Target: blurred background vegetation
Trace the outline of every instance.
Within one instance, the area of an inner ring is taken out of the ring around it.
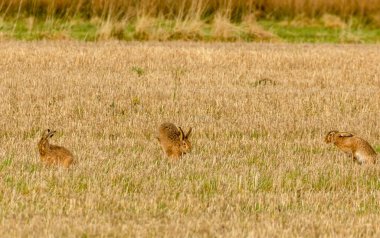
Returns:
[[[342,42],[346,43],[375,42],[380,42],[380,0],[206,0],[35,0],[1,0],[0,5],[0,39],[13,38],[26,40],[45,39],[75,39],[92,41],[113,39],[126,40],[149,40],[236,41],[276,41],[299,42]]]

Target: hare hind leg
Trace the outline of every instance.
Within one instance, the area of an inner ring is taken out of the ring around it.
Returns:
[[[63,161],[63,165],[65,168],[69,168],[72,163],[73,163],[73,159],[71,158],[67,158]]]

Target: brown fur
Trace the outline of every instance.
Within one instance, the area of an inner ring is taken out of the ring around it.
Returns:
[[[52,137],[56,131],[51,131],[50,129],[46,129],[48,130],[45,130],[38,144],[39,153],[40,155],[41,161],[49,165],[56,164],[62,165],[66,168],[68,168],[72,163],[73,165],[74,159],[72,153],[67,149],[63,147],[55,145],[50,144],[48,139]]]
[[[352,160],[360,164],[375,164],[377,155],[376,153],[369,143],[363,139],[352,134],[351,133],[334,131],[330,131],[325,138],[325,143],[332,143],[338,147],[342,151],[346,153],[351,155]]]
[[[177,128],[174,124],[170,123],[163,123],[159,128],[159,135],[157,138],[160,143],[162,148],[167,155],[167,156],[172,158],[179,159],[183,155],[190,152],[192,148],[192,146],[189,139],[192,129],[191,127],[186,135],[185,135],[183,131],[180,127]]]

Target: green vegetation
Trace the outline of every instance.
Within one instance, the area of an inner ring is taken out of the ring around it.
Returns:
[[[308,25],[294,25],[290,23],[279,22],[271,21],[261,21],[260,24],[267,30],[278,36],[279,38],[284,40],[288,42],[300,43],[301,42],[311,42],[315,43],[320,42],[345,43],[375,43],[380,41],[380,28],[375,27],[362,24],[358,24],[354,26],[345,26],[340,28],[336,27],[327,27],[322,24]]]
[[[38,0],[4,0],[0,5],[0,39],[36,40],[45,39],[71,39],[89,41],[94,41],[114,39],[128,41],[170,41],[174,40],[189,41],[267,41],[300,42],[369,43],[379,42],[380,34],[380,1],[366,0],[359,1],[353,0],[340,1],[322,0],[309,1],[277,0],[249,0],[245,1],[235,0],[194,0],[175,1],[169,0],[112,0],[108,1],[98,0],[58,0],[54,1]]]
[[[68,21],[61,19],[41,20],[30,17],[25,19],[13,20],[0,20],[0,39],[11,39],[24,40],[28,41],[45,39],[54,40],[71,39],[83,41],[95,41],[113,39],[128,41],[139,40],[145,41],[150,40],[159,41],[176,40],[207,41],[248,41],[293,42],[295,43],[302,42],[362,43],[373,43],[380,42],[380,29],[373,26],[364,24],[359,21],[355,24],[347,24],[343,22],[338,26],[331,26],[320,21],[309,23],[306,19],[300,24],[299,22],[270,20],[248,21],[234,24],[223,18],[215,20],[210,23],[201,21],[195,22],[187,22],[170,20],[143,18],[133,22],[116,22],[110,21],[74,19]]]
[[[94,41],[114,39],[128,41],[170,41],[174,40],[189,41],[262,41],[302,42],[369,43],[380,42],[380,0],[344,1],[316,0],[311,2],[304,0],[297,1],[269,0],[264,1],[254,0],[241,1],[237,0],[220,0],[200,1],[185,0],[181,1],[163,0],[144,1],[140,0],[112,0],[108,1],[96,0],[71,1],[67,0],[52,1],[40,0],[4,0],[0,5],[0,39],[36,40],[45,39],[71,39],[89,41]]]

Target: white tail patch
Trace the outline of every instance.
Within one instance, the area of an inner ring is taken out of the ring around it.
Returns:
[[[356,151],[355,155],[354,155],[359,164],[367,163],[366,162],[366,156],[364,154],[357,152]]]

